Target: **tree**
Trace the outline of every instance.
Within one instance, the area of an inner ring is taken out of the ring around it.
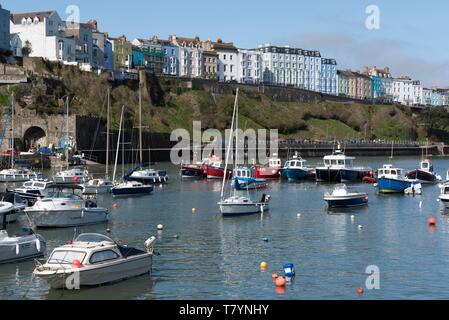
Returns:
[[[25,41],[25,44],[22,49],[22,55],[26,57],[27,57],[33,52],[32,48],[32,45],[29,40]]]

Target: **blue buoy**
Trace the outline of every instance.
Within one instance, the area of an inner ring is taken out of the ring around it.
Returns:
[[[283,268],[284,270],[285,276],[291,278],[295,277],[295,269],[293,264],[291,263],[286,263],[288,264],[284,264]]]

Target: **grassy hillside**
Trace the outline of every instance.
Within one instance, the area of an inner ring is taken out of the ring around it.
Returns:
[[[429,136],[437,141],[449,133],[449,114],[444,110],[424,112],[423,114],[413,114],[409,108],[400,106],[344,104],[335,102],[326,102],[315,104],[273,101],[263,94],[248,94],[242,93],[239,101],[240,109],[240,128],[272,128],[279,129],[280,136],[322,139],[326,138],[347,139],[424,139]],[[71,98],[71,113],[76,113],[80,115],[105,117],[107,89],[111,85],[111,99],[113,118],[113,127],[118,127],[120,109],[122,105],[126,105],[127,125],[131,126],[138,116],[138,82],[123,82],[109,83],[105,77],[79,71],[77,68],[47,63],[38,59],[32,59],[25,66],[36,76],[30,86],[17,88],[18,103],[24,108],[34,109],[41,113],[64,113],[64,97],[68,94]],[[192,129],[192,121],[201,120],[204,129],[211,128],[222,130],[230,126],[234,96],[230,95],[213,95],[204,91],[166,88],[155,78],[149,78],[143,90],[143,121],[150,131],[166,133],[178,128]],[[8,93],[5,89],[0,94],[0,104],[5,105]]]

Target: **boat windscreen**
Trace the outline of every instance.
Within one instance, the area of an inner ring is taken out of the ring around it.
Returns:
[[[77,242],[88,242],[92,243],[109,242],[114,243],[114,241],[105,235],[99,234],[89,233],[91,234],[82,234],[78,236],[75,240]]]

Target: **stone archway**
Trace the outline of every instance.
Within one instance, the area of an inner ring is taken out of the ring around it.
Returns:
[[[28,150],[31,148],[39,148],[37,147],[47,146],[47,136],[45,132],[41,127],[33,126],[32,126],[25,131],[23,139],[23,144],[24,150]]]

